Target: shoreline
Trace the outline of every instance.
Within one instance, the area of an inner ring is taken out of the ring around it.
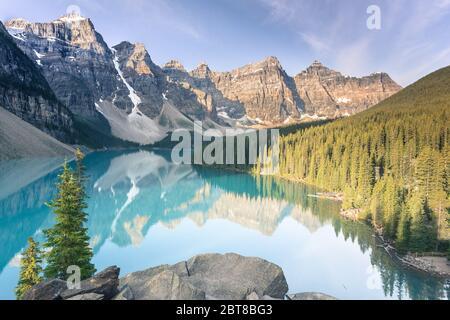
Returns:
[[[403,255],[401,255],[391,242],[383,237],[380,230],[364,222],[364,223],[370,227],[378,240],[381,244],[377,246],[382,248],[388,253],[391,258],[404,267],[436,277],[446,279],[450,279],[450,263],[445,255],[440,256],[432,255],[430,253],[421,255],[420,257],[416,254],[410,253]],[[344,197],[343,193],[324,191],[308,195],[309,197],[329,200],[337,202],[344,202]],[[339,214],[342,218],[357,222],[363,222],[358,217],[362,210],[363,209],[353,208],[355,209],[340,210]],[[321,188],[309,183],[308,183],[301,179],[285,176],[274,175],[271,177],[295,183],[299,183],[321,189]],[[225,166],[220,168],[231,172],[240,173],[244,173],[256,176],[250,172],[235,167],[231,168]],[[217,169],[217,167],[211,166],[207,166],[212,169]]]
[[[439,254],[439,255],[428,253],[420,255],[412,253],[408,253],[404,255],[400,254],[397,249],[393,246],[391,242],[383,237],[379,230],[370,225],[369,225],[376,237],[381,243],[379,247],[383,248],[389,255],[393,259],[404,267],[433,276],[445,279],[450,279],[450,263],[445,254]],[[324,191],[326,192],[318,192],[314,195],[307,195],[314,198],[325,199],[338,202],[341,202],[345,199],[343,193],[331,192]],[[348,219],[357,222],[361,222],[358,216],[362,211],[362,209],[354,209],[340,210],[339,215],[345,219]],[[301,179],[293,178],[285,176],[275,176],[276,177],[288,181],[296,183],[301,183],[318,188],[316,186],[306,183]]]

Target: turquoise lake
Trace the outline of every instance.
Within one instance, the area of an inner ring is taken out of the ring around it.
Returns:
[[[341,299],[449,299],[450,285],[444,281],[400,266],[381,248],[370,228],[364,224],[345,220],[339,216],[340,204],[332,201],[310,197],[317,192],[314,188],[266,177],[257,178],[244,174],[171,163],[169,153],[161,151],[113,151],[92,153],[86,157],[88,204],[88,227],[97,271],[115,264],[121,268],[121,275],[162,264],[172,264],[202,253],[222,253],[233,252],[247,256],[257,256],[277,264],[283,268],[291,293],[315,291],[325,293]],[[14,288],[18,280],[20,252],[26,245],[27,238],[32,236],[40,242],[44,241],[42,231],[52,226],[53,214],[45,204],[55,195],[55,183],[63,159],[32,159],[0,162],[0,299],[14,299]]]

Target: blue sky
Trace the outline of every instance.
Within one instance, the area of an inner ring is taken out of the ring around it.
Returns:
[[[207,62],[213,70],[226,71],[271,56],[277,56],[288,73],[293,76],[318,59],[328,66],[349,75],[359,76],[381,71],[387,72],[402,85],[406,85],[439,68],[450,65],[450,0],[270,0],[52,0],[0,0],[0,17],[2,21],[15,17],[21,17],[38,22],[53,20],[66,12],[70,5],[77,5],[84,16],[91,18],[97,29],[111,46],[125,40],[144,43],[154,61],[160,65],[173,58],[181,61],[190,70],[201,62]],[[366,12],[368,5],[377,4],[381,10],[381,30],[369,30],[365,24],[369,16]]]

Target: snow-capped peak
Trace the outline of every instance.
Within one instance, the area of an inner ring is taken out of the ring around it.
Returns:
[[[57,21],[68,23],[78,22],[86,20],[86,18],[82,17],[79,12],[73,11],[73,12],[66,14],[56,20]]]

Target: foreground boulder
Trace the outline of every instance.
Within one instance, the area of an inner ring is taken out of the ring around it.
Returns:
[[[291,294],[286,296],[288,300],[337,300],[336,298],[322,293],[310,292],[307,292],[303,293]]]
[[[274,298],[283,299],[288,290],[288,286],[282,269],[276,265],[260,258],[246,257],[235,254],[207,254],[196,256],[187,261],[178,263],[174,265],[165,265],[138,272],[132,273],[120,280],[120,287],[129,286],[136,300],[162,300],[166,299],[179,300],[197,300],[212,299],[235,300],[246,300],[250,294],[253,297],[262,297],[266,296]]]
[[[77,295],[66,300],[77,300],[81,301],[86,300],[91,301],[100,300],[104,300],[104,295],[100,294],[93,293],[89,293],[85,294]]]
[[[21,300],[60,300],[62,296],[60,296],[63,291],[67,290],[67,284],[65,281],[57,279],[53,279],[51,280],[45,281],[37,285],[32,287],[24,296]]]
[[[289,289],[282,269],[276,265],[260,258],[246,257],[235,254],[206,254],[196,256],[188,260],[172,265],[164,265],[137,272],[132,273],[119,280],[120,269],[114,266],[110,267],[90,278],[81,282],[80,289],[68,289],[65,281],[55,279],[47,281],[35,286],[25,295],[24,299],[29,300],[206,300],[210,299],[233,300],[262,300],[283,299]]]
[[[119,293],[118,287],[119,285],[119,280],[120,268],[114,266],[108,268],[101,272],[97,274],[93,277],[88,279],[81,282],[80,289],[76,289],[66,290],[61,293],[61,298],[65,300],[76,296],[80,296],[88,294],[94,294],[103,296],[102,299],[110,300]]]
[[[134,296],[131,290],[128,286],[126,286],[121,289],[121,291],[111,300],[134,300]]]
[[[81,282],[80,289],[68,289],[67,282],[59,279],[54,279],[43,282],[33,287],[27,292],[23,298],[23,300],[109,300],[116,296],[119,292],[118,288],[119,284],[119,280],[120,268],[113,266],[115,267],[110,267],[90,278]]]

